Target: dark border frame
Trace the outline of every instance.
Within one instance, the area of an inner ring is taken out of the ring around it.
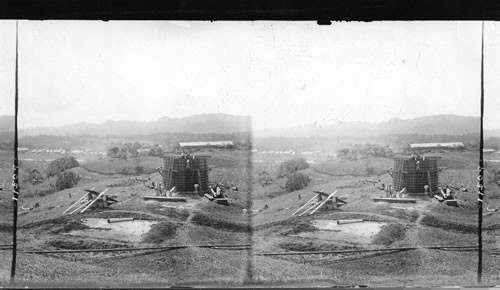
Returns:
[[[500,20],[500,1],[490,0],[5,0],[0,2],[0,19],[18,19],[47,20],[51,19],[72,20],[78,19],[83,20],[204,20],[308,20],[318,21],[322,24],[329,24],[329,20],[336,21],[414,20]]]

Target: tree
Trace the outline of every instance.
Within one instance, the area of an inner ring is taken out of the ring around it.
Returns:
[[[163,156],[163,150],[161,146],[157,144],[154,146],[153,146],[149,152],[150,157],[151,156],[155,156],[159,157]]]
[[[137,156],[138,154],[138,150],[143,146],[138,142],[129,143],[131,142],[127,143],[124,143],[123,146],[122,151],[124,148],[124,152],[125,151],[132,156]]]
[[[277,178],[281,178],[293,173],[297,172],[297,171],[305,169],[309,167],[309,165],[305,159],[303,158],[293,158],[295,159],[288,160],[280,164],[280,165],[278,169]]]
[[[297,173],[290,174],[287,176],[287,180],[285,185],[285,189],[289,192],[300,190],[304,188],[308,185],[311,180],[310,177],[304,174],[295,172]]]
[[[62,190],[66,189],[71,188],[78,184],[80,177],[79,175],[73,172],[69,171],[67,171],[57,174],[57,176],[55,186],[57,190]]]
[[[338,158],[347,158],[350,152],[350,149],[348,148],[345,148],[338,150],[337,154]]]
[[[46,173],[47,177],[51,177],[56,175],[68,169],[74,168],[79,166],[78,162],[74,157],[70,156],[66,156],[66,157],[59,158],[51,162],[48,167],[46,171]]]
[[[117,158],[118,156],[119,151],[120,153],[120,148],[116,146],[112,146],[114,147],[109,148],[107,154],[107,156],[113,158]]]
[[[42,183],[44,181],[44,177],[43,176],[40,172],[40,171],[36,169],[33,169],[29,171],[28,177],[28,181],[34,185]]]
[[[263,186],[265,186],[273,184],[274,181],[271,175],[266,171],[260,171],[258,175],[258,182]]]

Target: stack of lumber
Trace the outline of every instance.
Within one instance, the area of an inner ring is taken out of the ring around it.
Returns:
[[[146,200],[166,201],[173,202],[186,202],[187,200],[186,198],[182,197],[172,197],[154,196],[144,196],[143,199]]]
[[[330,200],[332,200],[333,196],[337,193],[337,189],[336,191],[330,194],[329,195],[323,192],[319,191],[315,191],[316,195],[308,201],[302,206],[291,215],[294,215],[302,216],[309,212],[309,216],[316,212],[322,207]],[[336,205],[341,205],[346,203],[345,201],[341,200],[340,201],[336,201]],[[326,199],[322,200],[320,196],[324,196],[327,195]]]
[[[374,198],[373,200],[377,202],[380,201],[382,201],[392,203],[416,203],[417,199],[405,198]]]

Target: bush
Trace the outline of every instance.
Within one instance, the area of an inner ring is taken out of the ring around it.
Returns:
[[[277,178],[281,178],[293,173],[297,172],[297,171],[305,169],[309,167],[309,165],[305,159],[303,158],[296,158],[294,159],[288,160],[280,164],[277,174]]]
[[[285,189],[289,192],[300,190],[304,188],[308,185],[311,180],[310,177],[304,174],[300,173],[294,173],[287,176],[287,180],[285,185]]]
[[[67,157],[58,158],[50,163],[46,171],[46,173],[47,177],[51,177],[56,175],[68,169],[74,168],[79,166],[78,162],[75,158],[71,156],[67,156]]]
[[[250,226],[245,224],[229,222],[221,219],[214,218],[202,213],[196,213],[191,220],[192,223],[197,225],[210,227],[216,229],[233,232],[250,232],[251,230]]]
[[[405,239],[406,235],[407,228],[405,225],[398,223],[394,223],[396,224],[388,224],[383,226],[380,231],[374,238],[372,242],[374,244],[386,245],[387,246],[397,241],[401,241],[401,240]]]
[[[461,223],[451,220],[444,220],[432,215],[427,215],[421,220],[421,224],[431,227],[439,228],[444,230],[453,231],[461,233],[473,233],[477,232],[477,225],[473,224],[467,224]]]
[[[55,186],[57,190],[62,190],[66,189],[71,188],[78,184],[80,177],[79,175],[73,172],[69,171],[57,174],[57,176]]]
[[[170,222],[159,222],[161,223],[154,224],[148,232],[143,238],[143,242],[150,243],[160,243],[166,240],[166,239],[170,239],[175,237],[178,226],[178,225],[175,224]]]
[[[23,180],[26,182],[28,182],[34,185],[42,183],[44,181],[44,177],[43,176],[38,169],[32,169],[28,170],[28,176]]]
[[[258,175],[258,181],[261,186],[265,186],[273,184],[274,181],[271,175],[266,171],[260,171]]]

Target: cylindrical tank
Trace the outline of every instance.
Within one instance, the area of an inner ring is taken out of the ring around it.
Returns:
[[[439,157],[426,157],[424,156],[410,157],[405,156],[394,158],[393,175],[393,186],[394,190],[399,191],[405,187],[408,193],[412,193],[423,194],[425,191],[424,186],[429,184],[429,191],[432,193],[438,191],[438,174],[439,176],[438,161]]]
[[[176,185],[177,192],[195,192],[194,184],[199,184],[203,191],[208,188],[208,167],[207,160],[208,156],[184,156],[176,155],[174,156],[168,156],[164,158],[163,174],[163,182],[167,190],[169,190]],[[173,171],[170,176],[169,172],[172,167]]]

